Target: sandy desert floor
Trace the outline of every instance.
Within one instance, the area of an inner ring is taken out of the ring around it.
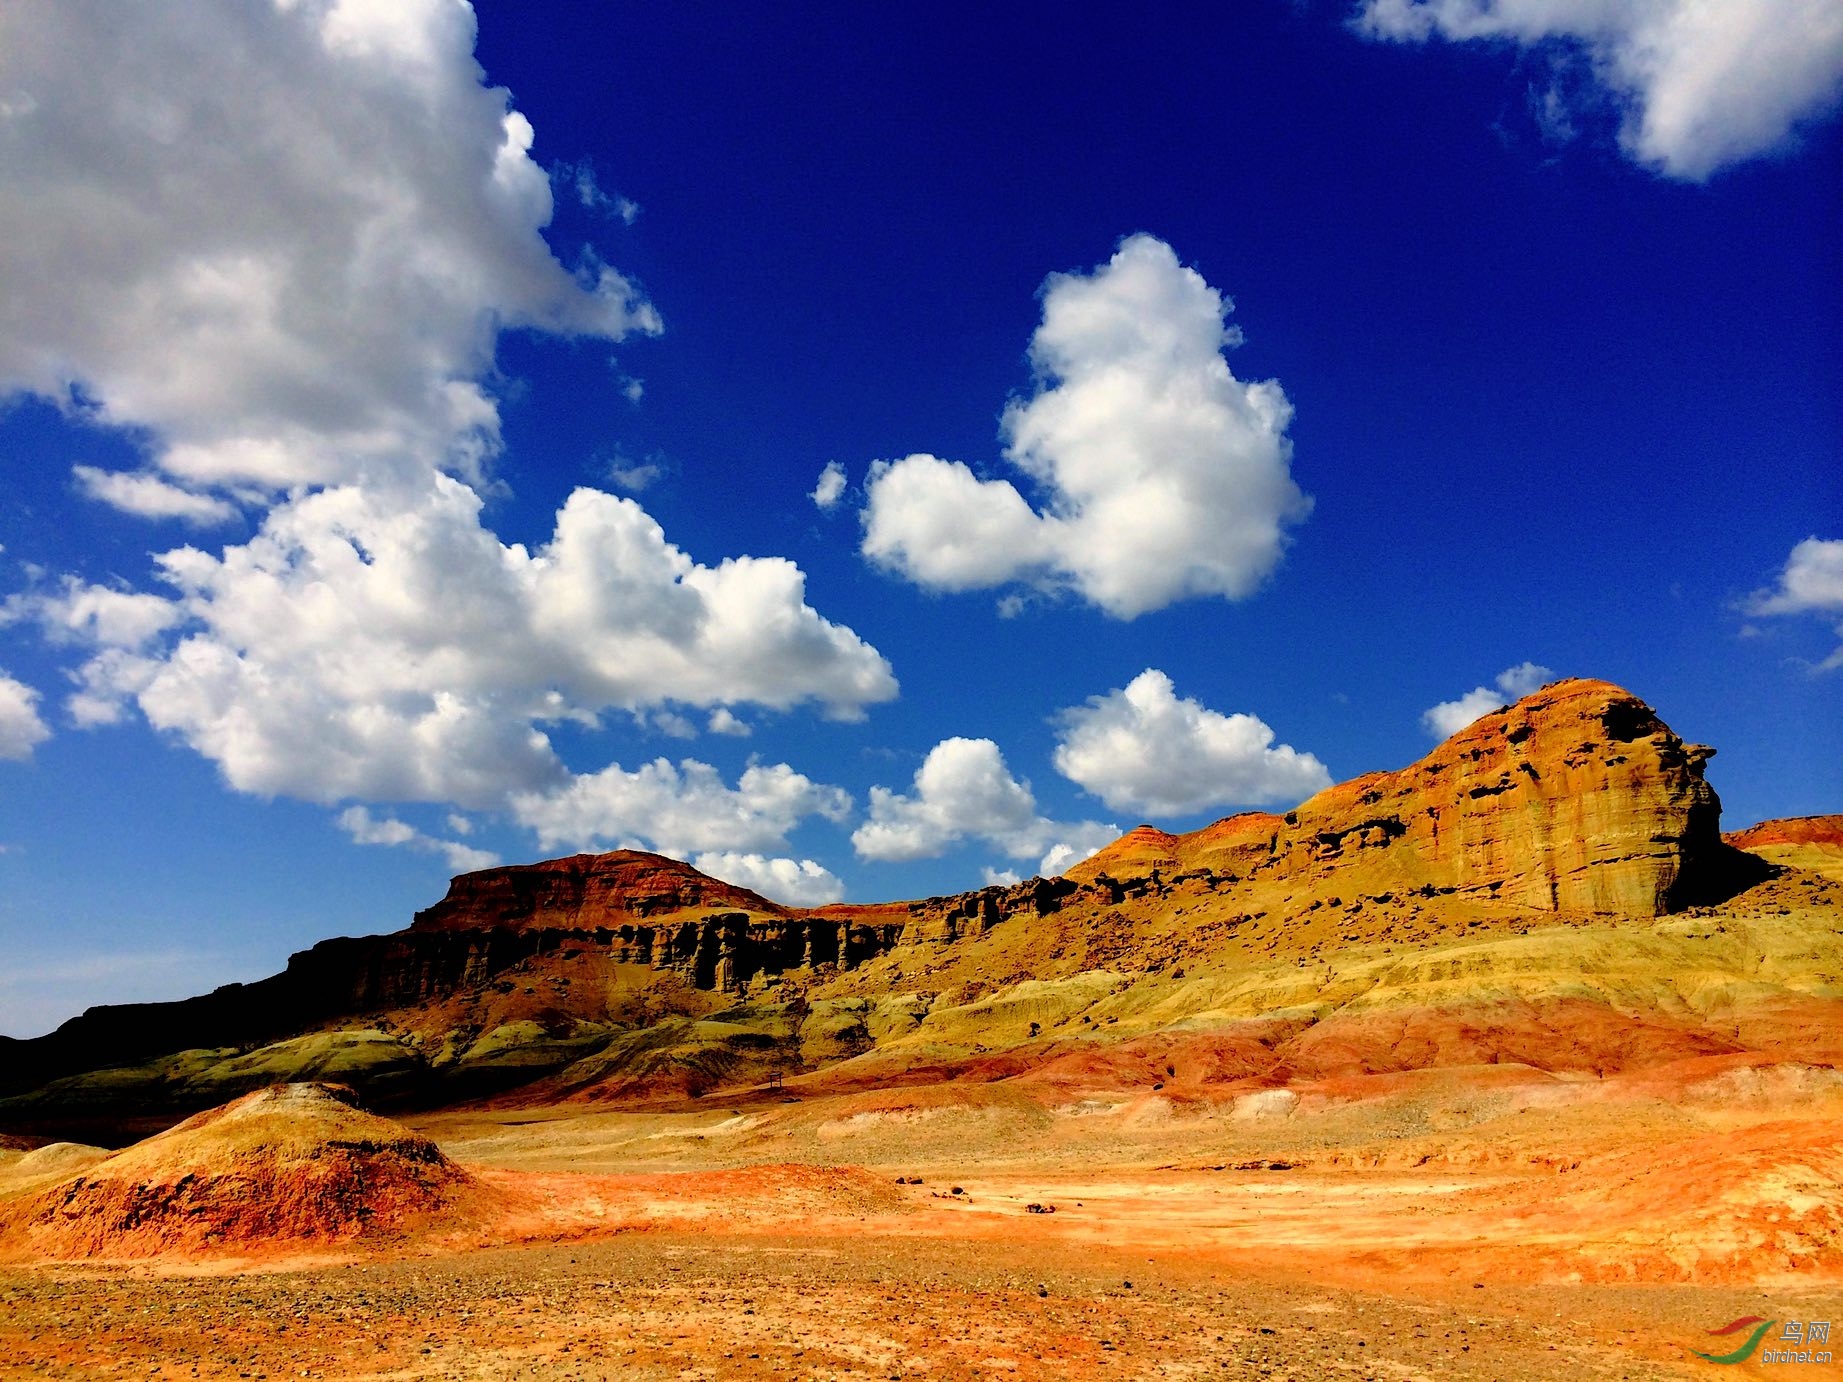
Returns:
[[[1601,1080],[1567,1080],[1506,1068],[1442,1071],[1180,1106],[1139,1090],[1069,1103],[1003,1086],[953,1084],[878,1091],[760,1090],[644,1114],[568,1107],[457,1112],[410,1120],[509,1206],[492,1226],[263,1255],[256,1246],[203,1257],[0,1267],[0,1375],[92,1377],[635,1378],[1663,1378],[1738,1375],[1843,1376],[1836,1366],[1701,1363],[1692,1353],[1733,1347],[1708,1331],[1743,1316],[1843,1323],[1843,1115],[1829,1071],[1688,1062],[1683,1068]]]
[[[207,1276],[69,1271],[0,1274],[0,1368],[7,1376],[459,1378],[1187,1378],[1218,1377],[1396,1379],[1673,1378],[1757,1372],[1697,1363],[1687,1352],[1709,1326],[1743,1313],[1808,1318],[1834,1306],[1836,1293],[1668,1287],[1499,1286],[1357,1290],[1313,1279],[1311,1270],[1249,1274],[1191,1255],[1057,1244],[784,1232],[741,1236],[665,1233],[418,1259]],[[1765,1370],[1822,1376],[1826,1369],[1788,1367]]]

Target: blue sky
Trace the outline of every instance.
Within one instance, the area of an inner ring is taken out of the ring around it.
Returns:
[[[1599,675],[1640,693],[1685,737],[1712,744],[1727,823],[1843,809],[1843,504],[1843,17],[1818,0],[1738,0],[1726,7],[1392,0],[1071,12],[1047,7],[463,4],[223,4],[134,14],[98,4],[23,4],[0,19],[0,1032],[29,1036],[96,1002],[179,996],[269,972],[320,937],[397,928],[461,867],[627,844],[661,849],[793,901],[925,895],[1056,866],[1144,819],[1180,829],[1421,756],[1444,731],[1552,675]]]

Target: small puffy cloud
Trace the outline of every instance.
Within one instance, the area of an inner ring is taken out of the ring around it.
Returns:
[[[1030,785],[1012,776],[995,741],[954,737],[936,744],[914,776],[909,794],[879,786],[871,788],[869,818],[852,836],[853,847],[862,858],[885,861],[905,861],[937,856],[965,840],[981,840],[1015,858],[1043,855],[1042,870],[1051,873],[1050,861],[1088,855],[1119,834],[1117,827],[1094,822],[1062,823],[1040,816]]]
[[[707,567],[690,561],[635,502],[584,488],[559,512],[553,540],[535,552],[503,544],[481,524],[479,495],[453,478],[425,471],[421,480],[335,487],[291,499],[272,510],[253,539],[215,556],[188,546],[158,558],[184,620],[173,626],[178,641],[134,656],[97,658],[79,672],[90,723],[106,721],[108,702],[136,704],[149,721],[212,759],[238,790],[332,802],[347,798],[501,807],[509,793],[544,790],[567,780],[542,727],[564,718],[592,724],[602,711],[714,706],[745,700],[781,708],[811,700],[844,719],[897,692],[887,661],[849,630],[821,618],[804,600],[804,575],[785,559],[740,557]]]
[[[457,842],[429,836],[395,817],[374,815],[364,806],[352,806],[336,817],[336,824],[359,845],[406,846],[425,852],[440,854],[456,872],[468,872],[495,866],[501,862],[498,855]]]
[[[1276,381],[1245,383],[1234,377],[1222,352],[1239,338],[1224,323],[1231,304],[1159,239],[1143,234],[1127,238],[1110,261],[1090,274],[1055,274],[1044,285],[1042,322],[1030,344],[1038,388],[1004,411],[1007,458],[1042,495],[1036,508],[1009,478],[982,478],[962,463],[922,453],[874,466],[867,483],[862,552],[870,561],[926,587],[953,591],[1021,584],[1073,591],[1117,617],[1128,618],[1192,597],[1242,598],[1255,590],[1281,559],[1288,526],[1305,519],[1311,504],[1290,476],[1292,408]]]
[[[830,510],[837,505],[846,488],[847,478],[844,467],[838,461],[830,461],[824,467],[810,496],[815,505],[822,510]]]
[[[1125,687],[1060,713],[1062,737],[1053,757],[1057,770],[1114,808],[1160,815],[1180,815],[1228,804],[1295,803],[1332,784],[1329,772],[1315,756],[1273,742],[1275,733],[1261,720],[1245,713],[1222,714],[1187,698],[1179,698],[1167,674],[1148,668]]]
[[[982,869],[982,878],[986,886],[1010,887],[1022,881],[1021,876],[1013,869],[998,869],[988,866]]]
[[[676,712],[668,710],[656,710],[644,719],[644,723],[653,730],[668,737],[687,740],[696,738],[698,733],[696,726],[686,717]]]
[[[631,226],[638,217],[641,208],[630,199],[606,191],[600,186],[591,161],[584,160],[578,163],[560,165],[555,172],[573,186],[580,204],[586,209],[616,217],[624,224]]]
[[[713,766],[688,758],[675,765],[661,757],[630,772],[614,763],[595,773],[579,775],[550,790],[514,795],[510,808],[520,823],[532,829],[545,849],[566,846],[602,849],[640,840],[656,851],[685,858],[697,853],[757,852],[785,848],[787,834],[806,818],[816,815],[837,822],[851,814],[852,800],[842,789],[813,782],[786,764],[750,765],[731,789]]]
[[[72,468],[79,489],[87,496],[123,512],[149,518],[170,518],[201,527],[224,523],[236,517],[239,510],[226,500],[185,489],[149,472],[115,472],[79,464]]]
[[[1749,602],[1750,612],[1761,615],[1843,612],[1843,539],[1822,539],[1812,536],[1794,546],[1780,575],[1776,589],[1758,592]]]
[[[50,731],[37,712],[38,692],[0,671],[0,760],[23,761],[30,758],[36,746],[50,737]]]
[[[1750,613],[1763,616],[1812,615],[1823,618],[1843,617],[1843,539],[1821,539],[1814,536],[1795,544],[1773,590],[1757,591],[1744,605]],[[1843,645],[1815,666],[1815,671],[1832,671],[1843,667]],[[1843,621],[1836,624],[1838,636],[1843,636]]]
[[[649,487],[664,474],[664,467],[656,462],[632,462],[618,460],[611,463],[608,468],[609,481],[618,489],[632,493],[640,493]]]
[[[844,886],[836,876],[813,860],[765,856],[759,853],[707,852],[698,855],[690,861],[695,868],[710,876],[752,890],[773,901],[797,907],[817,907],[840,901],[844,895]]]
[[[1783,145],[1798,126],[1831,112],[1843,87],[1843,7],[1829,0],[1439,0],[1366,0],[1354,21],[1358,31],[1373,38],[1412,42],[1443,39],[1505,43],[1584,59],[1597,85],[1620,109],[1620,144],[1631,159],[1670,178],[1702,182],[1725,167],[1769,153]],[[1549,131],[1572,129],[1559,91],[1545,100],[1544,124]]]
[[[183,620],[185,611],[175,602],[163,597],[85,582],[75,577],[67,577],[56,594],[11,596],[5,604],[5,619],[30,618],[40,623],[53,641],[87,643],[101,648],[140,649]]]
[[[1494,687],[1477,687],[1455,700],[1438,704],[1423,713],[1423,725],[1436,738],[1445,739],[1465,728],[1483,716],[1536,691],[1553,677],[1552,669],[1527,661],[1498,674]]]
[[[710,712],[707,724],[708,733],[731,737],[749,737],[752,733],[752,727],[737,717],[726,706],[719,706]]]
[[[659,330],[659,317],[631,282],[590,253],[566,269],[542,238],[553,211],[551,180],[531,157],[535,131],[474,60],[475,13],[455,0],[331,0],[314,4],[190,0],[183,11],[60,0],[20,0],[0,8],[0,186],[0,393],[30,391],[101,424],[140,429],[154,465],[193,499],[127,479],[86,480],[100,496],[133,505],[191,505],[176,515],[210,521],[222,512],[196,504],[198,492],[342,482],[378,465],[429,465],[477,476],[500,445],[499,407],[487,390],[497,332],[506,326],[611,340]]]

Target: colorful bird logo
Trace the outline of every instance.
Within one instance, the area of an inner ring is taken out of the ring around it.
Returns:
[[[1750,1357],[1764,1336],[1776,1321],[1756,1316],[1740,1317],[1723,1327],[1708,1331],[1711,1335],[1724,1336],[1733,1335],[1752,1326],[1756,1326],[1744,1344],[1738,1349],[1730,1353],[1718,1355],[1692,1350],[1698,1357],[1710,1362],[1720,1364],[1738,1364]]]

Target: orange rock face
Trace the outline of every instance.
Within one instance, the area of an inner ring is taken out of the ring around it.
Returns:
[[[455,877],[444,900],[416,915],[412,931],[447,931],[498,928],[517,930],[605,930],[640,919],[693,910],[732,910],[775,916],[786,915],[784,908],[747,889],[711,878],[680,861],[641,851],[622,850],[598,855],[584,854],[527,865],[492,868]]]
[[[1745,849],[1782,845],[1814,845],[1843,851],[1843,815],[1816,815],[1765,821],[1743,830],[1725,835],[1724,839],[1733,846]]]
[[[1067,871],[1064,876],[1086,882],[1104,874],[1113,877],[1143,875],[1155,869],[1168,872],[1180,869],[1179,840],[1194,838],[1177,836],[1147,824],[1142,824]]]
[[[1769,820],[1723,837],[1730,845],[1749,852],[1774,865],[1811,871],[1843,882],[1843,815],[1817,815],[1812,816]]]
[[[1702,773],[1714,750],[1684,743],[1640,699],[1606,682],[1575,679],[1559,682],[1479,720],[1406,769],[1363,776],[1321,792],[1284,817],[1247,812],[1177,838],[1142,826],[1071,873],[1072,878],[1143,873],[1149,867],[1286,878],[1363,892],[1425,888],[1482,895],[1537,910],[1583,910],[1649,917],[1679,908],[1716,886],[1733,859],[1719,832],[1720,802]]]

